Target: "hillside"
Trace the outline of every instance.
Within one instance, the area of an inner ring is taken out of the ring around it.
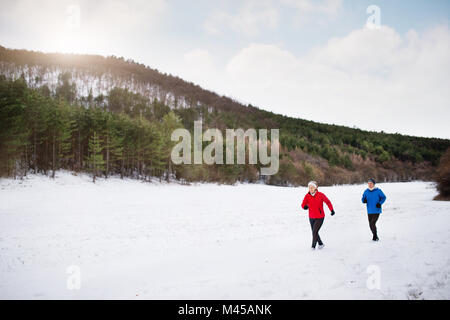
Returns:
[[[417,179],[430,180],[442,154],[450,147],[450,139],[424,138],[369,131],[287,117],[263,110],[251,105],[246,106],[232,99],[201,88],[194,84],[135,62],[112,56],[52,54],[21,50],[13,50],[0,47],[0,176],[20,176],[30,172],[52,173],[61,168],[76,171],[89,171],[94,176],[107,176],[115,174],[147,180],[151,177],[176,178],[185,181],[214,181],[228,183],[239,181],[255,182],[262,179],[265,183],[280,185],[302,185],[312,178],[325,185],[363,182],[370,176],[382,181],[405,181]],[[256,128],[279,128],[282,151],[278,174],[264,177],[259,176],[259,165],[173,165],[170,160],[171,141],[170,134],[175,128],[182,127],[192,131],[194,120],[203,119],[203,128]]]

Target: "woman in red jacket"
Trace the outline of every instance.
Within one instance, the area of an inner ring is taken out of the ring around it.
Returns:
[[[312,232],[312,250],[315,250],[317,242],[319,245],[319,249],[323,249],[324,245],[319,235],[319,231],[323,223],[325,216],[323,206],[323,202],[325,202],[330,210],[332,217],[335,213],[333,207],[329,199],[322,193],[318,191],[317,182],[311,180],[308,185],[309,192],[305,196],[301,206],[305,210],[309,210],[309,218],[311,226]]]

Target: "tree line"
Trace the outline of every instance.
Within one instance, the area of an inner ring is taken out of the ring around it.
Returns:
[[[173,112],[169,112],[151,122],[144,117],[133,118],[122,112],[118,113],[111,112],[94,103],[87,107],[67,101],[66,96],[72,93],[67,87],[68,82],[63,79],[55,95],[51,93],[45,87],[37,89],[28,88],[24,79],[10,80],[0,75],[0,175],[5,176],[20,176],[29,171],[36,173],[40,172],[54,176],[56,171],[62,168],[74,171],[91,172],[94,180],[99,176],[107,177],[112,174],[146,179],[153,176],[167,179],[171,173],[170,154],[173,144],[170,140],[170,132],[181,126],[180,120]]]
[[[293,118],[260,109],[252,105],[244,105],[233,99],[205,90],[194,84],[135,62],[111,56],[47,54],[23,50],[13,50],[0,47],[0,74],[4,74],[3,87],[18,87],[14,89],[2,89],[2,101],[9,101],[9,106],[1,105],[8,116],[0,121],[5,130],[1,135],[2,153],[2,175],[12,175],[16,172],[23,172],[28,164],[32,171],[53,172],[53,168],[66,168],[77,171],[89,170],[107,176],[111,174],[145,178],[151,176],[166,178],[172,176],[185,181],[215,181],[228,183],[259,180],[276,185],[300,185],[312,178],[323,184],[363,182],[369,175],[381,181],[406,181],[416,179],[431,180],[442,155],[450,146],[449,139],[425,138],[369,131]],[[258,175],[259,167],[253,165],[219,166],[191,165],[173,166],[167,158],[170,142],[162,124],[165,120],[192,131],[194,121],[202,118],[204,128],[280,129],[281,155],[279,172],[276,176],[262,177]],[[42,80],[59,71],[56,84],[48,85]],[[14,94],[21,97],[16,111],[9,100]],[[15,120],[8,118],[10,110],[26,115]],[[8,136],[15,125],[24,128]],[[145,138],[149,143],[145,146],[138,142]],[[40,117],[33,121],[33,112]],[[21,85],[25,87],[22,94],[19,89]],[[51,127],[59,121],[61,126]],[[165,154],[161,161],[159,154]]]

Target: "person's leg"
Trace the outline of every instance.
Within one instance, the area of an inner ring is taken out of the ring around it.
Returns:
[[[315,248],[319,238],[319,231],[323,223],[324,218],[319,218],[321,219],[313,219],[315,220],[313,226],[313,234],[312,247]]]
[[[313,240],[312,241],[313,244],[312,247],[315,248],[314,243],[314,230],[315,220],[317,219],[309,218],[310,223],[311,227],[312,235]]]
[[[373,228],[373,221],[372,223],[373,219],[373,214],[368,214],[368,220],[370,229],[373,235],[373,239],[375,236]]]
[[[323,243],[321,239],[319,233],[318,235],[318,230],[317,232],[317,242],[320,247],[321,245],[322,247]],[[320,228],[323,223],[323,218],[322,221],[320,224],[319,228],[320,230]]]
[[[372,232],[373,236],[373,240],[374,240],[378,239],[377,234],[376,223],[378,219],[379,215],[380,214],[368,214],[369,223],[370,229]]]
[[[323,243],[319,235],[318,236],[318,245],[321,246],[323,245]]]
[[[318,220],[320,220],[319,223],[317,231],[317,240],[319,245],[323,245],[323,243],[320,237],[319,232],[320,229],[323,224],[324,220],[324,218],[320,219]]]
[[[373,217],[373,223],[372,221],[373,225],[374,235],[374,240],[378,240],[377,229],[376,224],[379,217],[379,214],[371,214],[375,217]]]
[[[310,218],[309,219],[311,227],[311,230],[313,230],[314,226],[314,219]]]

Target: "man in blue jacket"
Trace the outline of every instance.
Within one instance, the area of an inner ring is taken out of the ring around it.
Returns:
[[[376,187],[375,186],[375,179],[368,179],[368,188],[364,192],[362,198],[362,202],[366,203],[369,223],[370,228],[373,234],[373,241],[378,241],[379,239],[377,233],[376,223],[382,211],[382,205],[385,201],[386,197],[382,190]]]

